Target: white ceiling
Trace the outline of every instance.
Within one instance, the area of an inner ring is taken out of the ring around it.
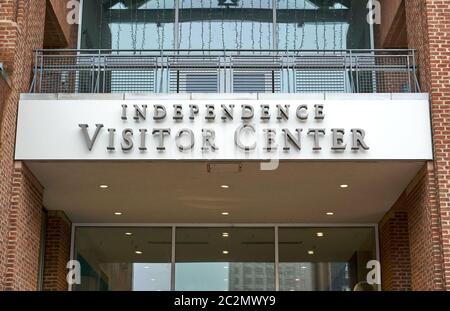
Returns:
[[[324,161],[282,162],[276,171],[261,171],[257,162],[244,162],[240,173],[207,172],[207,162],[162,161],[158,162],[140,161],[100,161],[60,162],[27,162],[30,168],[45,188],[44,203],[49,210],[64,210],[73,223],[272,223],[376,223],[393,204],[423,164],[422,162],[392,161],[328,162]],[[106,183],[110,188],[103,190],[98,187]],[[340,189],[339,184],[348,184],[350,188]],[[335,216],[325,216],[326,211],[333,211]],[[115,211],[123,212],[123,216],[114,216]],[[230,212],[230,216],[221,216],[222,211]],[[220,188],[222,184],[230,185],[229,189]]]

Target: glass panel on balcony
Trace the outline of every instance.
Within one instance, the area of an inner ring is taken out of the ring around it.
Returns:
[[[368,13],[367,0],[157,0],[90,0],[83,3],[82,27],[80,47],[88,49],[95,48],[129,50],[158,49],[200,49],[205,50],[218,49],[253,50],[274,49],[317,50],[356,49],[371,48],[370,26],[365,19]],[[274,15],[274,3],[277,7]]]
[[[366,17],[368,13],[367,4],[367,0],[277,0],[277,22],[278,44],[278,49],[313,50],[331,50],[354,49],[367,49],[371,47],[370,34],[370,26],[367,22]]]
[[[98,48],[124,50],[163,49],[174,49],[175,12],[175,0],[124,0],[120,1],[116,0],[90,0],[83,3],[82,29],[80,47],[86,49]]]
[[[157,93],[210,92],[302,92],[418,92],[414,54],[413,50],[372,50],[371,25],[367,24],[368,0],[90,0],[83,1],[80,50],[76,51],[46,50],[37,52],[35,74],[31,88],[34,92],[94,93],[153,92]]]
[[[199,1],[185,0],[180,0],[179,23],[179,49],[200,49],[204,50],[217,49],[249,49],[254,50],[269,49],[273,49],[273,17],[272,0],[203,0]]]

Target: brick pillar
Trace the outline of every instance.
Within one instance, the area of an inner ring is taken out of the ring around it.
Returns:
[[[448,168],[450,164],[450,120],[448,116],[450,112],[450,59],[450,43],[450,8],[445,0],[406,0],[405,4],[408,41],[408,46],[418,50],[419,79],[422,91],[430,93],[430,104],[433,138],[434,162],[430,163],[416,187],[417,193],[426,194],[425,198],[419,195],[413,200],[411,224],[410,229],[412,279],[413,289],[443,289],[450,290],[450,174]],[[432,267],[425,267],[426,263],[431,263]]]
[[[66,291],[68,287],[66,280],[67,271],[66,266],[70,258],[71,227],[71,223],[63,211],[48,211],[47,218],[45,240],[44,270],[43,277],[43,285],[42,289],[46,291]]]
[[[422,169],[406,189],[405,194],[407,198],[408,222],[410,246],[411,268],[411,281],[413,290],[441,290],[445,289],[442,271],[443,262],[439,205],[436,200],[436,196],[434,166],[432,162],[428,162]]]
[[[411,276],[410,255],[408,221],[408,213],[405,209],[405,195],[402,195],[391,209],[383,218],[379,225],[379,232],[380,254],[382,274],[382,290],[393,291],[400,291],[411,290]]]
[[[42,203],[42,196],[43,188],[23,163],[17,162],[14,169],[11,199],[8,216],[8,223],[6,243],[6,258],[5,269],[2,281],[2,286],[4,290],[36,290],[38,285],[39,265],[39,256],[41,244],[42,214],[43,210]]]
[[[383,218],[379,225],[379,236],[382,277],[382,289],[387,290],[444,290],[442,265],[443,263],[438,204],[436,204],[436,191],[434,187],[435,182],[434,178],[433,163],[429,161],[417,174],[394,205]]]
[[[17,106],[21,92],[25,92],[29,89],[33,56],[33,49],[42,47],[44,31],[46,0],[1,0],[0,8],[0,59],[4,64],[10,80],[10,89],[2,101],[2,117],[0,121],[0,290],[33,290],[37,288],[39,253],[39,245],[41,230],[42,195],[40,187],[32,175],[21,162],[14,162],[14,149],[16,128]]]

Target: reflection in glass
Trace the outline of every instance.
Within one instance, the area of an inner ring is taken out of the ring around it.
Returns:
[[[122,1],[100,0],[89,0],[83,2],[83,9],[81,39],[80,46],[86,49],[94,48],[113,49],[132,50],[155,49],[174,49],[175,9],[175,0],[152,0],[142,1],[138,0]]]
[[[278,49],[285,50],[291,49],[300,50],[334,50],[364,48],[370,48],[370,28],[366,18],[368,12],[366,7],[367,1],[358,0],[342,1],[319,1],[297,0],[277,0],[277,21]]]
[[[132,291],[169,291],[171,287],[170,286],[170,279],[171,267],[171,263],[133,263],[133,280]]]
[[[275,229],[271,227],[260,228],[252,227],[213,227],[176,227],[175,262],[172,266],[172,228],[154,227],[77,227],[75,232],[74,257],[81,264],[81,284],[73,286],[73,290],[104,291],[122,290],[147,291],[168,291],[174,286],[175,290],[184,291],[209,290],[220,291],[236,290],[245,291],[258,291],[275,290]],[[304,227],[300,228],[278,227],[279,275],[280,291],[343,291],[354,290],[357,285],[361,288],[368,288],[366,281],[368,270],[366,266],[368,261],[377,259],[376,252],[375,230],[371,227],[324,227],[320,228]],[[175,267],[174,279],[170,276]]]
[[[184,0],[180,0],[179,27],[179,49],[250,49],[255,50],[268,49],[272,49],[273,27],[273,21],[272,0],[241,0],[232,5],[221,4],[221,2],[216,0],[204,0],[200,1]]]
[[[274,15],[273,0],[226,0],[178,0],[178,13],[175,0],[135,0],[123,1],[101,0],[84,1],[83,6],[80,47],[87,49],[92,48],[137,50],[150,49],[235,49],[249,49],[253,50],[274,49],[316,50],[361,49],[371,47],[370,26],[365,19],[368,13],[367,0],[349,0],[345,1],[335,0],[276,0],[276,11]]]
[[[176,228],[176,247],[175,290],[214,290],[218,291],[235,290],[260,291],[275,289],[274,261],[274,228]]]
[[[73,290],[80,290],[127,291],[131,290],[142,291],[156,291],[161,290],[166,291],[170,290],[171,270],[171,228],[147,228],[95,227],[78,227],[75,234],[75,259],[81,263],[81,284],[74,286]]]
[[[314,290],[327,291],[345,291],[352,290],[359,282],[365,282],[368,271],[366,265],[368,261],[376,259],[374,228],[358,228],[279,228],[279,256],[280,290],[289,291],[310,291]]]

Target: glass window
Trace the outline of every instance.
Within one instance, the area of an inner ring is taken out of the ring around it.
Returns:
[[[100,227],[78,227],[75,234],[75,259],[81,263],[81,285],[74,285],[74,290],[82,290],[127,291],[131,290],[138,291],[170,291],[171,269],[171,228],[144,228]]]
[[[82,27],[81,38],[81,48],[97,48],[131,50],[156,49],[174,49],[175,5],[175,0],[149,0],[145,1],[137,0],[122,1],[104,0],[84,0],[83,5]]]
[[[274,228],[176,228],[176,256],[175,279],[175,289],[182,291],[194,291],[198,290],[211,291],[246,290],[252,291],[259,290],[275,290],[274,259]]]
[[[367,1],[355,0],[344,1],[302,0],[277,0],[277,19],[278,49],[321,50],[362,49],[371,47],[370,40],[370,28],[366,18],[368,11],[366,7]]]
[[[175,12],[177,0],[131,0],[125,1],[103,0],[84,0],[83,6],[80,48],[126,49],[131,50],[154,49],[244,49],[257,50],[277,48],[282,49],[317,50],[358,49],[371,48],[370,27],[366,19],[368,13],[367,0],[197,0],[179,0],[178,16]],[[273,11],[273,3],[276,3],[276,17]],[[276,34],[273,33],[276,19]],[[174,43],[178,35],[177,44]]]
[[[268,49],[272,49],[273,27],[273,19],[272,0],[240,0],[236,1],[230,0],[203,0],[199,1],[185,0],[180,0],[179,23],[179,49],[250,49],[255,50]]]
[[[365,284],[368,271],[366,267],[367,261],[376,260],[376,250],[375,233],[373,228],[341,228],[279,228],[279,260],[280,290],[287,291],[311,291],[315,290],[326,291],[346,291],[353,290],[357,284]]]
[[[81,268],[81,284],[73,286],[73,290],[98,291],[132,290],[137,291],[169,291],[173,287],[179,291],[224,291],[233,290],[256,291],[275,290],[275,229],[271,227],[176,227],[175,262],[172,264],[172,228],[153,227],[77,227],[75,232],[74,249],[74,259],[79,261]],[[278,232],[279,250],[279,276],[280,291],[346,291],[358,289],[378,289],[367,284],[366,279],[369,271],[366,267],[369,261],[377,259],[375,235],[375,229],[371,227],[280,227]],[[172,279],[172,269],[176,270]]]

